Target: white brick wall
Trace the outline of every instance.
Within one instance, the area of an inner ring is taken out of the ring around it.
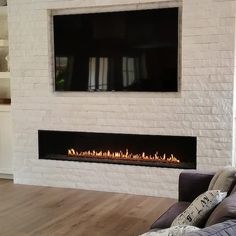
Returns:
[[[12,104],[14,128],[14,179],[16,183],[68,187],[160,196],[177,197],[177,187],[178,175],[181,170],[171,169],[89,163],[81,163],[38,160],[37,129],[84,131],[145,134],[172,135],[186,135],[197,136],[197,169],[202,170],[215,170],[223,166],[232,164],[233,116],[233,96],[235,32],[235,1],[221,0],[185,0],[181,1],[143,0],[34,0],[9,0],[9,27],[10,43]],[[82,92],[72,93],[53,93],[52,65],[51,22],[51,9],[55,15],[62,10],[74,12],[88,12],[143,8],[151,8],[182,5],[181,62],[181,88],[179,93],[121,93],[117,92],[99,93],[88,93]]]

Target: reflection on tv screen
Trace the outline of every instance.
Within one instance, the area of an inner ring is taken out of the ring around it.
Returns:
[[[62,15],[54,16],[53,20],[54,24],[54,44],[55,66],[55,91],[147,91],[174,92],[178,91],[178,8],[165,8],[167,9],[144,10],[119,12],[67,15]]]

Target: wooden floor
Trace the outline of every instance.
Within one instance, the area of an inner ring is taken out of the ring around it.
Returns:
[[[59,188],[40,187],[21,185],[14,185],[11,180],[6,180],[0,179],[0,236],[61,236],[63,235],[70,236],[135,236],[147,231],[153,221],[169,207],[176,200],[170,199],[130,195],[126,194],[108,193],[93,191]]]

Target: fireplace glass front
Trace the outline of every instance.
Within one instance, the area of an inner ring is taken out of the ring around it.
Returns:
[[[168,136],[152,135],[130,134],[104,133],[57,131],[39,130],[38,133],[39,155],[39,159],[45,159],[67,161],[92,162],[101,163],[121,164],[130,165],[135,165],[155,167],[162,167],[188,169],[192,169],[196,168],[196,137],[180,136]]]

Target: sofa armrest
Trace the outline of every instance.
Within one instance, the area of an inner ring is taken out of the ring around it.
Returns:
[[[184,171],[180,173],[179,180],[179,201],[191,202],[198,196],[204,192],[208,190],[208,187],[211,180],[214,175],[214,173],[207,173],[195,171]]]
[[[155,229],[156,228],[160,229],[169,228],[171,225],[174,219],[187,208],[190,204],[189,202],[178,202],[174,204],[164,213],[151,225],[151,229]]]

